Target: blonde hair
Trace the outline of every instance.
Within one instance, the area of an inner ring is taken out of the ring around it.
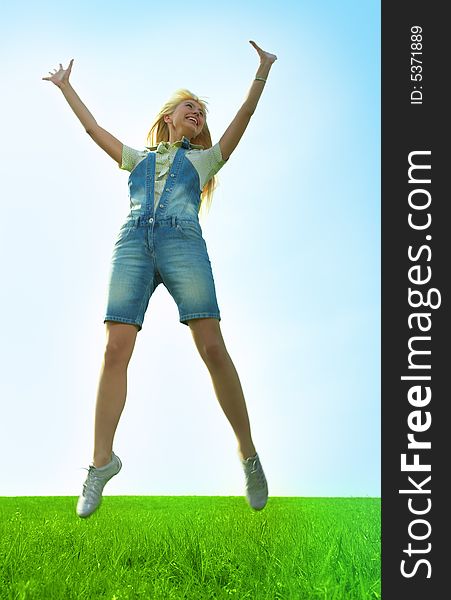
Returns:
[[[199,103],[205,115],[205,123],[200,134],[190,140],[193,145],[200,145],[206,148],[212,148],[212,142],[211,137],[206,120],[206,115],[208,110],[206,106],[206,100],[202,100],[187,89],[177,89],[163,106],[154,121],[147,136],[147,143],[149,147],[156,146],[161,141],[169,141],[169,130],[168,125],[164,120],[164,116],[172,114],[178,105],[185,100],[193,100]],[[205,185],[201,193],[201,202],[199,212],[204,205],[210,210],[213,193],[217,186],[217,177],[213,176]]]

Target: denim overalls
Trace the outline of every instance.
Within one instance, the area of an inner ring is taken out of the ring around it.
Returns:
[[[199,175],[189,159],[185,157],[186,150],[190,148],[189,140],[184,137],[174,157],[158,205],[154,207],[155,152],[149,152],[146,157],[138,163],[129,176],[130,209],[136,202],[141,205],[139,212],[131,211],[120,230],[114,247],[109,279],[106,311],[104,321],[112,321],[134,324],[141,330],[144,317],[152,293],[159,284],[163,283],[177,304],[179,312],[179,320],[186,325],[188,320],[198,318],[220,318],[211,265],[198,217],[200,198]]]

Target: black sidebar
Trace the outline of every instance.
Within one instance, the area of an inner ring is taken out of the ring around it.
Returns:
[[[384,0],[382,4],[382,596],[383,600],[440,600],[451,596],[448,581],[451,528],[448,516],[451,493],[450,477],[451,443],[450,391],[451,367],[450,284],[450,192],[451,172],[449,144],[449,101],[451,24],[445,17],[445,3],[410,0],[395,1]]]

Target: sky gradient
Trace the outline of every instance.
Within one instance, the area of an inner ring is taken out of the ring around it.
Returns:
[[[104,313],[108,270],[115,237],[129,210],[127,176],[88,136],[54,84],[40,79],[50,70],[75,58],[70,82],[101,125],[128,146],[143,150],[153,117],[175,89],[184,86],[208,101],[208,124],[215,144],[243,103],[259,63],[250,39],[277,56],[259,104],[237,149],[221,171],[210,214],[200,219],[214,274],[224,340],[243,384],[255,443],[273,496],[380,496],[380,5],[375,1],[228,2],[227,9],[207,3],[172,2],[170,7],[138,0],[130,11],[120,2],[83,2],[24,3],[3,7],[0,42],[3,47],[1,114],[1,256],[3,324],[0,445],[4,461],[0,495],[79,495],[92,456],[95,398],[105,339]],[[153,295],[128,370],[128,398],[115,438],[114,449],[124,464],[121,474],[109,483],[104,494],[242,495],[243,481],[234,434],[216,399],[208,371],[197,352],[189,328],[179,323],[177,306],[162,284]]]

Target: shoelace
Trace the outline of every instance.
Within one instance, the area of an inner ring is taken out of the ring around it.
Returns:
[[[95,500],[102,491],[103,489],[104,483],[95,473],[95,467],[91,465],[88,469],[84,468],[89,472],[87,478],[83,485],[83,496],[87,498],[91,498]]]
[[[264,475],[263,470],[258,460],[258,458],[254,458],[250,464],[250,468],[248,467],[247,473],[248,477],[247,478],[249,487],[256,488],[263,488],[266,484],[266,479]]]

